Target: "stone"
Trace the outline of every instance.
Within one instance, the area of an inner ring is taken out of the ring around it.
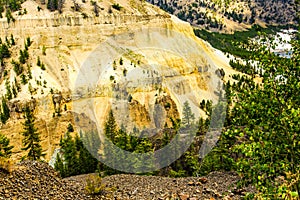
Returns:
[[[190,186],[194,186],[195,184],[195,183],[191,181],[192,182],[188,182],[189,187]]]
[[[189,199],[189,195],[187,194],[181,193],[179,194],[180,200],[188,200]]]
[[[207,178],[202,177],[198,179],[200,180],[199,181],[202,183],[206,183],[208,181]]]

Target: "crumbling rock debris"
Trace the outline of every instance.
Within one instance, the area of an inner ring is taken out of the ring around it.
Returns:
[[[146,176],[127,174],[121,174],[104,177],[101,182],[108,188],[112,188],[107,193],[93,196],[88,194],[85,189],[88,174],[75,176],[62,179],[56,171],[46,163],[34,161],[23,161],[16,165],[11,173],[0,172],[0,200],[21,199],[43,199],[56,200],[71,199],[81,200],[90,199],[101,199],[105,200],[110,199],[127,200],[131,199],[138,200],[159,199],[163,200],[172,199],[187,199],[191,200],[214,199],[241,199],[243,194],[239,193],[232,194],[231,190],[235,190],[237,181],[240,179],[236,174],[228,172],[214,172],[204,177],[196,177],[174,178],[155,176]],[[243,193],[248,192],[254,192],[253,188],[249,187],[242,189]]]

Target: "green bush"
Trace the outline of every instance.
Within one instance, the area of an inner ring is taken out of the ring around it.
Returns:
[[[112,6],[112,8],[113,8],[119,11],[122,9],[122,5],[121,7],[118,3],[116,4],[115,2]]]
[[[107,190],[106,186],[102,183],[102,180],[100,176],[95,174],[93,175],[89,175],[86,180],[86,186],[85,188],[88,194],[93,195],[101,195],[105,194],[106,190]]]

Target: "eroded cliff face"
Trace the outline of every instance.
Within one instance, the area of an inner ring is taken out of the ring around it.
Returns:
[[[94,128],[96,120],[99,128],[103,127],[107,114],[112,109],[115,115],[118,126],[125,125],[129,131],[136,127],[140,129],[147,128],[161,128],[166,125],[171,126],[170,118],[181,118],[184,101],[188,101],[196,117],[205,116],[203,111],[199,107],[199,102],[204,99],[210,99],[216,102],[218,98],[216,93],[222,82],[216,71],[222,67],[225,71],[225,80],[232,72],[226,60],[220,59],[211,47],[194,36],[191,26],[145,3],[146,10],[151,10],[150,14],[141,13],[128,15],[128,13],[103,14],[98,17],[90,16],[85,18],[78,14],[68,15],[50,15],[38,16],[31,18],[17,18],[14,23],[7,24],[4,20],[0,20],[0,31],[2,36],[14,36],[17,44],[13,47],[17,53],[24,45],[24,39],[30,37],[32,41],[29,51],[30,56],[27,62],[31,67],[33,78],[26,84],[22,86],[22,90],[13,101],[19,105],[32,98],[36,100],[35,115],[38,119],[36,124],[41,136],[43,149],[46,154],[45,160],[49,160],[53,152],[58,146],[60,138],[66,131],[69,122],[87,130]],[[11,118],[5,125],[1,125],[1,132],[8,136],[15,147],[13,151],[13,159],[20,159],[25,152],[21,152],[21,135],[23,118],[20,111],[11,109]],[[12,84],[16,75],[13,71],[9,58],[6,62],[6,70],[10,70],[8,78]],[[1,90],[2,94],[6,93],[5,84],[5,78],[1,76]],[[42,70],[37,65],[37,56],[45,65],[47,70]],[[53,115],[59,107],[61,116]],[[18,55],[14,53],[12,57],[16,60]]]

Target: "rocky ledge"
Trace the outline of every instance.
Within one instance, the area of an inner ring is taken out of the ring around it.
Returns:
[[[204,177],[173,178],[153,176],[128,175],[123,174],[108,176],[102,179],[102,183],[107,188],[112,188],[100,195],[89,195],[85,190],[87,175],[82,175],[61,179],[58,173],[53,170],[48,164],[34,161],[23,161],[17,165],[11,173],[0,172],[0,199],[49,199],[54,200],[71,199],[115,199],[122,200],[131,199],[140,200],[157,199],[161,200],[172,199],[177,200],[232,199],[241,199],[246,192],[252,190],[252,188],[240,189],[236,189],[236,183],[239,178],[236,174],[227,172],[214,172]]]

